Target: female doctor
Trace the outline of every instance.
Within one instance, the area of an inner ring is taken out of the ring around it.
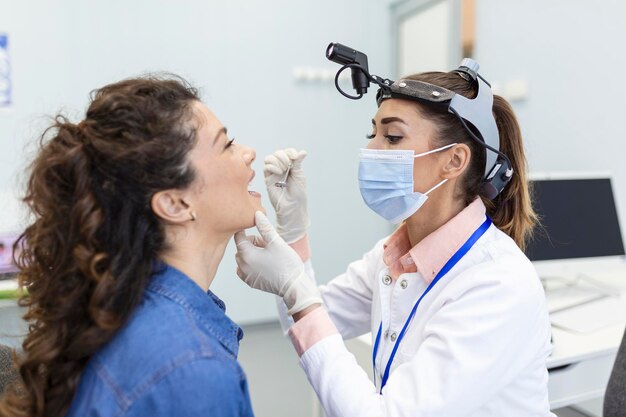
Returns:
[[[305,153],[292,150],[278,151],[266,159],[265,176],[277,217],[277,232],[262,213],[256,213],[256,225],[262,237],[236,234],[238,274],[249,286],[281,296],[295,322],[288,332],[300,357],[300,362],[329,417],[378,416],[549,416],[546,359],[551,351],[550,328],[543,290],[534,268],[521,250],[535,223],[526,176],[526,160],[519,126],[508,102],[496,95],[491,110],[499,131],[499,149],[509,157],[515,175],[493,202],[480,193],[485,169],[485,148],[470,137],[458,118],[417,102],[398,98],[383,99],[373,120],[368,148],[361,151],[359,180],[362,196],[369,207],[388,220],[402,223],[392,235],[380,241],[342,274],[318,289],[314,284],[306,233],[308,223],[302,163]],[[426,73],[407,77],[451,90],[471,99],[477,95],[477,84],[455,71],[447,73]],[[374,383],[367,376],[342,341],[372,331]],[[385,182],[392,173],[400,173],[411,186],[407,193],[401,182]],[[289,175],[286,188],[274,187],[285,175]],[[417,201],[407,212],[407,201]]]

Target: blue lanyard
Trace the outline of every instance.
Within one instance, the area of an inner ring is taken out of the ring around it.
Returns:
[[[390,368],[398,348],[415,313],[421,301],[424,297],[448,271],[454,267],[458,262],[470,249],[476,242],[486,231],[492,223],[491,219],[487,216],[485,221],[481,224],[455,254],[450,258],[416,302],[397,339],[385,369],[382,380],[380,393],[386,384],[389,374]],[[372,362],[373,364],[374,378],[376,378],[376,369],[375,362],[380,340],[382,329],[382,320],[377,333],[374,346]]]

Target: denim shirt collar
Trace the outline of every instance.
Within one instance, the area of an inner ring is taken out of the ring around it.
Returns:
[[[218,340],[235,358],[238,354],[239,342],[243,336],[243,330],[225,314],[225,303],[209,290],[205,293],[192,279],[179,270],[163,262],[155,262],[154,273],[148,286],[147,290],[157,293],[181,305],[187,312],[191,314],[200,326]]]

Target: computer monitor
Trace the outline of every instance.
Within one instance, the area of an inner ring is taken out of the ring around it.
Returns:
[[[581,178],[548,177],[544,180],[536,176],[531,180],[533,192],[534,207],[539,216],[541,224],[535,231],[534,239],[528,244],[525,252],[531,261],[563,260],[567,259],[623,256],[625,252],[610,177],[604,176]]]

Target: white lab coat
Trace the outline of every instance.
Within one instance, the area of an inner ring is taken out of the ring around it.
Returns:
[[[463,258],[432,289],[422,301],[397,351],[386,386],[379,395],[380,381],[394,344],[392,334],[399,334],[413,306],[428,285],[418,272],[403,274],[394,282],[386,285],[384,278],[388,271],[382,260],[384,238],[359,261],[351,263],[346,272],[320,288],[324,303],[333,322],[341,334],[325,338],[310,347],[301,357],[300,363],[329,417],[426,417],[489,416],[524,417],[551,416],[548,400],[546,360],[551,351],[549,321],[543,288],[531,263],[508,236],[492,225]],[[370,332],[375,337],[382,319],[383,330],[376,360],[376,387],[369,379],[342,341]],[[307,263],[308,272],[313,275],[312,267]]]

